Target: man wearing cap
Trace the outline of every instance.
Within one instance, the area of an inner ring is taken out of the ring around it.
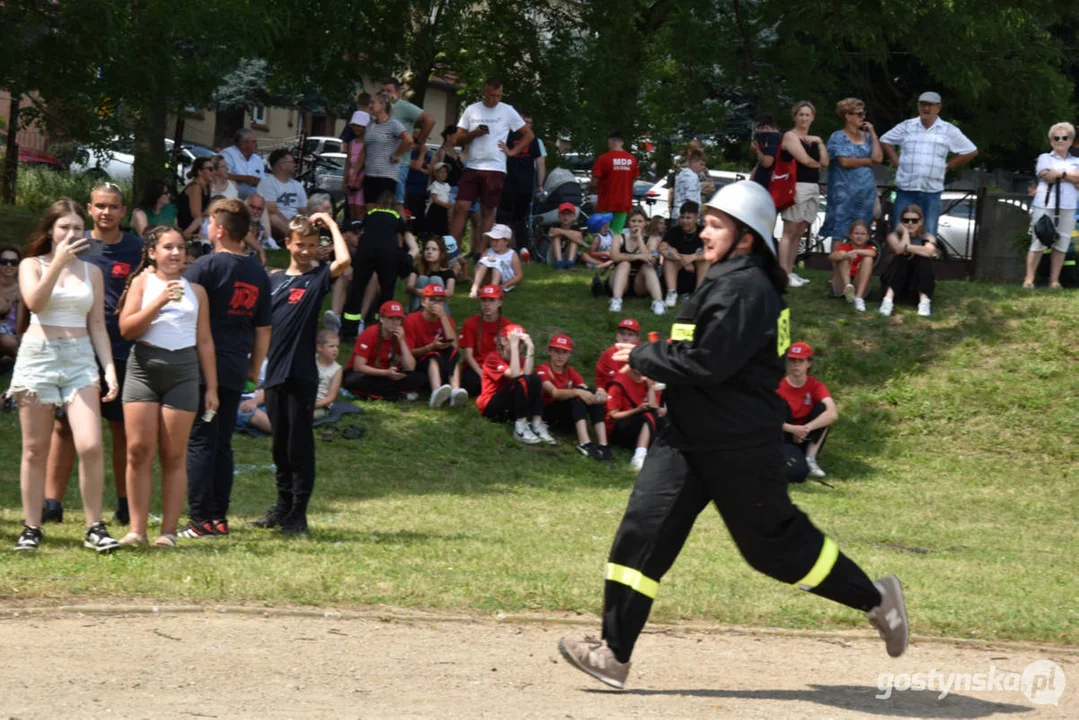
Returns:
[[[620,131],[614,129],[608,137],[608,152],[601,155],[595,160],[592,170],[591,189],[597,192],[596,208],[598,212],[608,212],[613,214],[611,229],[613,233],[619,234],[623,231],[629,211],[632,209],[634,183],[639,174],[637,159],[623,149],[624,139]]]
[[[838,411],[827,387],[809,373],[814,353],[813,348],[806,342],[794,342],[787,353],[787,374],[780,382],[776,392],[789,406],[783,426],[784,443],[794,449],[788,456],[788,479],[797,482],[804,480],[806,472],[821,478],[827,475],[819,466],[816,459],[823,446],[829,428],[838,418]]]
[[[245,199],[255,191],[264,177],[265,165],[263,158],[257,154],[257,139],[253,131],[249,129],[242,129],[234,135],[234,144],[222,150],[221,155],[225,158],[229,173],[228,178],[236,183],[239,199]]]
[[[624,688],[634,647],[646,622],[663,577],[679,554],[699,513],[714,502],[740,552],[753,568],[783,582],[862,611],[885,640],[888,654],[896,658],[907,648],[909,633],[901,586],[895,575],[873,582],[791,502],[787,489],[779,428],[786,403],[774,392],[784,374],[783,359],[789,347],[790,314],[782,299],[787,275],[779,268],[773,230],[777,212],[768,191],[749,179],[724,186],[709,202],[702,237],[705,257],[711,265],[704,283],[682,308],[671,329],[670,340],[619,346],[612,359],[665,386],[668,425],[650,445],[611,549],[605,575],[602,640],[563,638],[558,647],[571,665],[610,686]]]
[[[469,208],[478,197],[481,206],[481,227],[485,232],[494,222],[494,213],[500,202],[507,170],[507,159],[531,147],[533,133],[518,112],[511,106],[502,102],[502,83],[498,78],[490,77],[485,83],[483,100],[468,106],[459,120],[454,144],[468,149],[469,156],[458,185],[458,194],[452,218],[452,235],[461,240]],[[506,142],[511,131],[521,131],[520,141],[511,149]]]
[[[624,318],[619,322],[616,333],[616,343],[602,353],[596,365],[595,372],[595,386],[603,393],[625,365],[625,362],[615,362],[612,358],[619,349],[619,345],[636,344],[640,338],[640,326],[638,321],[632,318]]]
[[[977,147],[954,125],[939,118],[942,96],[929,90],[918,97],[918,117],[902,121],[879,138],[882,147],[893,167],[897,168],[896,179],[896,196],[893,206],[893,228],[898,226],[901,210],[911,204],[919,206],[925,216],[925,227],[928,233],[936,235],[946,172],[961,167],[978,155]],[[901,146],[901,155],[897,154],[895,148]],[[950,153],[955,155],[948,159]]]
[[[586,247],[580,227],[577,226],[578,208],[570,202],[563,202],[558,209],[558,215],[559,225],[551,227],[548,231],[548,236],[550,243],[550,250],[555,262],[554,269],[571,269],[575,264],[579,247]],[[567,246],[563,250],[563,242]]]

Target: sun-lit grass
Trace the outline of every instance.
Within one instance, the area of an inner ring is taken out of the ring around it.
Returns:
[[[1076,480],[1079,385],[1076,381],[1079,295],[960,282],[940,283],[932,320],[901,307],[890,321],[872,313],[857,317],[846,303],[824,298],[824,274],[809,272],[814,283],[789,295],[796,337],[818,348],[816,372],[838,399],[841,417],[820,460],[835,488],[807,484],[792,490],[797,503],[873,576],[895,571],[904,580],[915,633],[1079,643]],[[576,454],[568,437],[556,448],[518,448],[504,427],[485,422],[471,409],[428,410],[425,403],[393,405],[365,404],[365,439],[320,441],[311,539],[291,541],[243,526],[273,500],[268,439],[236,438],[235,534],[227,541],[191,541],[174,553],[124,552],[102,559],[81,548],[76,490],[67,497],[67,522],[46,527],[46,545],[34,557],[17,557],[0,546],[0,599],[71,602],[134,598],[182,602],[341,605],[378,603],[446,609],[599,611],[604,561],[634,479],[624,450],[614,465],[598,465]],[[658,596],[654,616],[788,627],[862,626],[861,615],[759,576],[743,563],[714,510],[706,510]],[[577,348],[573,362],[589,377],[598,354],[613,340],[617,317],[589,295],[587,272],[561,273],[529,266],[525,285],[506,300],[506,316],[525,325],[541,344],[557,330],[571,333]],[[0,417],[0,538],[12,545],[19,527],[18,420],[10,414]],[[665,334],[673,318],[655,318],[641,300],[625,306],[645,327]],[[458,321],[475,311],[476,303],[460,296],[451,303]]]

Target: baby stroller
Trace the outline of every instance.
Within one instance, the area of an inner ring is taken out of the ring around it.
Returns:
[[[547,229],[558,224],[558,206],[565,202],[571,203],[578,208],[579,217],[587,218],[584,206],[584,193],[576,176],[566,168],[556,168],[547,175],[542,192],[537,195],[531,219],[531,235],[530,250],[533,262],[548,263],[549,243],[547,236]]]

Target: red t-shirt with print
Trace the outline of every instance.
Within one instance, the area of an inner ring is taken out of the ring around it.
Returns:
[[[557,373],[550,367],[549,363],[543,363],[536,371],[542,382],[550,382],[554,385],[556,389],[573,389],[585,384],[582,376],[572,366],[566,366],[564,373]],[[554,401],[551,396],[544,392],[544,405],[547,405]]]
[[[646,401],[647,397],[648,386],[644,379],[639,382],[634,382],[628,374],[620,374],[607,388],[608,398],[606,406],[606,422],[609,431],[613,430],[614,422],[609,415],[613,412],[622,412],[636,408]],[[657,403],[662,404],[661,394],[657,392]]]
[[[474,358],[481,367],[489,354],[495,351],[495,340],[502,328],[513,323],[503,316],[497,321],[483,322],[482,315],[476,315],[467,319],[462,326],[459,344],[460,349],[472,348]],[[482,324],[482,337],[480,337],[481,331],[480,325]]]
[[[475,403],[482,414],[492,397],[501,389],[513,380],[506,374],[509,369],[509,362],[503,358],[498,352],[488,354],[482,365],[481,386],[481,393]]]
[[[856,249],[861,250],[867,250],[865,249],[876,250],[872,245],[866,244],[857,248],[852,243],[846,242],[833,247],[833,252],[848,252]],[[851,269],[850,271],[852,276],[856,274],[861,263],[865,256],[858,254],[851,261]]]
[[[445,338],[441,320],[437,318],[430,322],[425,319],[422,310],[417,310],[406,317],[403,324],[406,340],[410,348],[419,348]],[[450,326],[456,334],[456,326],[452,318],[448,318]]]
[[[602,212],[629,212],[632,208],[634,182],[639,175],[638,164],[634,156],[623,150],[611,150],[598,157],[594,163],[592,173],[598,180],[596,210]]]
[[[812,376],[808,376],[803,386],[799,387],[793,387],[785,376],[780,382],[776,392],[790,405],[793,418],[793,424],[802,424],[816,405],[824,399],[831,397],[828,388],[821,382]]]
[[[357,337],[349,363],[348,369],[353,369],[355,365],[355,359],[359,356],[363,356],[369,365],[374,368],[385,369],[391,367],[400,368],[399,343],[395,337],[385,338],[380,338],[381,327],[378,323],[367,328]]]
[[[611,382],[619,376],[624,363],[615,363],[612,359],[613,355],[617,352],[617,346],[612,346],[602,353],[597,363],[595,370],[595,385],[597,389],[602,389],[606,390]]]

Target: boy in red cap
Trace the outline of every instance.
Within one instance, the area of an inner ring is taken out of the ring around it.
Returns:
[[[416,370],[427,375],[431,391],[430,408],[443,407],[448,401],[453,406],[461,405],[468,397],[468,392],[459,387],[459,376],[455,369],[458,359],[456,326],[452,318],[445,312],[446,293],[445,288],[439,285],[428,285],[423,289],[421,297],[421,309],[408,315],[403,324],[404,333],[412,354],[416,361]]]
[[[661,398],[652,381],[646,378],[638,371],[631,368],[624,372],[618,372],[609,384],[606,408],[607,430],[612,443],[627,448],[635,448],[631,463],[634,470],[640,471],[643,466],[649,447],[665,423],[665,410],[661,406]]]
[[[838,419],[838,410],[826,386],[810,374],[814,352],[812,347],[804,342],[794,342],[787,352],[787,375],[780,381],[777,392],[788,404],[787,420],[783,423],[784,443],[795,450],[788,459],[788,478],[795,483],[805,480],[805,469],[816,477],[825,477],[826,473],[819,467],[816,458],[823,446],[829,426]],[[804,455],[804,467],[800,460]]]
[[[394,299],[383,304],[379,310],[379,323],[366,328],[357,339],[343,381],[344,387],[361,397],[393,401],[403,398],[415,399],[427,378],[416,370],[416,363],[403,328],[405,314],[402,305]]]
[[[536,374],[541,378],[544,397],[543,418],[550,426],[566,430],[575,429],[578,441],[577,449],[581,454],[598,461],[606,461],[614,459],[608,445],[605,421],[605,404],[597,399],[595,390],[587,386],[582,376],[568,362],[573,349],[572,339],[566,334],[557,334],[550,339],[548,346],[549,361],[538,368]],[[588,430],[589,420],[595,429],[596,443],[591,442]]]
[[[482,388],[482,366],[487,356],[496,351],[496,338],[511,321],[503,316],[502,309],[504,292],[499,285],[485,285],[479,293],[481,312],[467,319],[462,326],[459,344],[462,353],[463,361],[458,367],[459,375],[459,385],[471,395],[478,396]]]
[[[556,443],[543,420],[543,388],[539,376],[533,373],[534,361],[534,343],[521,325],[510,324],[504,327],[496,339],[496,351],[488,355],[483,363],[482,392],[475,403],[483,416],[495,422],[514,421],[514,439],[526,444]]]
[[[578,208],[569,202],[563,202],[558,209],[559,227],[552,226],[548,231],[548,236],[550,243],[550,250],[555,262],[555,269],[570,269],[575,265],[579,246],[583,249],[587,247],[580,227],[576,225],[578,214]],[[567,246],[563,252],[563,242]],[[566,258],[562,259],[565,252]]]
[[[605,390],[622,368],[625,363],[616,363],[611,359],[618,349],[615,345],[602,352],[595,369],[595,387],[600,390]],[[632,318],[624,318],[619,322],[616,334],[616,344],[635,344],[639,342],[640,336],[640,323]]]

